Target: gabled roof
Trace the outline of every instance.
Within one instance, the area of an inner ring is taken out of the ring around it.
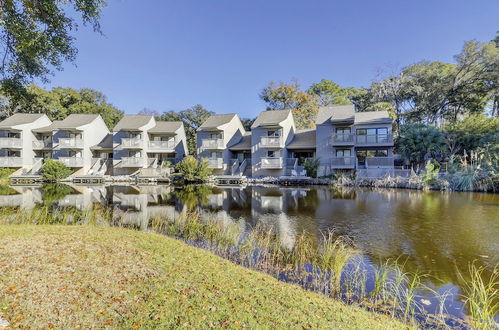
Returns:
[[[237,115],[233,113],[231,114],[218,114],[212,115],[196,130],[199,131],[212,130],[217,129],[221,129],[220,127],[223,125],[227,124]]]
[[[97,145],[91,147],[92,150],[106,150],[113,149],[113,135],[112,133],[108,133]]]
[[[246,132],[238,142],[229,147],[228,146],[229,150],[251,150],[251,132]]]
[[[355,110],[354,105],[334,105],[332,106],[320,107],[318,111],[316,122],[317,125],[324,124],[328,124],[346,122],[353,122],[355,118]]]
[[[371,111],[369,112],[357,112],[355,115],[355,124],[365,124],[388,123],[392,123],[392,119],[390,117],[388,112],[386,111]]]
[[[95,114],[71,114],[60,122],[58,125],[59,130],[60,129],[65,129],[76,128],[89,124],[99,117],[101,115]]]
[[[152,128],[148,130],[148,133],[174,133],[183,126],[183,122],[179,121],[157,121],[155,126]]]
[[[153,116],[149,115],[124,115],[123,117],[116,125],[113,129],[113,131],[128,130],[139,130],[144,126],[149,123]]]
[[[251,127],[253,129],[258,127],[267,126],[279,126],[281,122],[282,122],[288,117],[291,112],[291,110],[267,110],[269,111],[265,111],[261,112],[254,122]]]
[[[297,130],[294,135],[293,140],[285,147],[288,149],[316,149],[316,129],[306,129],[302,130]]]
[[[20,125],[32,123],[33,122],[46,115],[44,114],[30,114],[18,113],[11,116],[0,122],[0,128],[9,128]]]
[[[60,124],[63,121],[59,120],[55,120],[57,121],[53,121],[50,125],[38,128],[32,130],[32,132],[39,133],[50,133],[59,128]]]

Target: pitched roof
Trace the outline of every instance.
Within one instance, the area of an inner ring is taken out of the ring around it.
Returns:
[[[314,129],[306,129],[302,130],[298,130],[296,131],[293,139],[286,147],[288,149],[315,149],[316,147],[316,130]]]
[[[148,123],[149,123],[153,116],[149,115],[124,115],[123,117],[116,125],[113,129],[113,131],[128,130],[140,130],[140,128],[144,126]]]
[[[357,112],[355,115],[355,124],[387,123],[392,123],[392,120],[389,115],[387,111],[371,111],[369,112]]]
[[[269,111],[265,111],[261,112],[254,122],[251,127],[252,129],[255,128],[262,126],[276,126],[278,125],[288,117],[291,112],[291,110],[267,110]]]
[[[100,150],[113,149],[113,135],[112,133],[108,133],[97,145],[91,147],[92,150]]]
[[[251,148],[251,132],[246,132],[242,137],[239,142],[238,142],[234,144],[229,147],[230,150],[250,150]]]
[[[223,125],[228,123],[237,115],[233,113],[231,114],[218,114],[212,115],[208,118],[206,120],[197,130],[198,131],[209,130],[216,129]]]
[[[99,117],[101,116],[97,114],[71,114],[60,122],[58,125],[59,130],[60,129],[71,128],[78,128],[78,127],[86,125],[92,122]]]
[[[147,131],[149,132],[147,133],[175,133],[179,128],[183,127],[183,122],[179,121],[157,121],[155,126]]]
[[[334,105],[332,106],[320,107],[318,111],[316,122],[318,125],[322,124],[340,122],[353,122],[355,115],[355,110],[354,105]]]
[[[15,126],[31,123],[40,118],[46,115],[44,114],[30,114],[18,113],[11,116],[0,122],[0,128],[9,128]]]
[[[62,121],[60,120],[55,120],[57,121],[53,121],[50,125],[38,128],[32,130],[32,132],[39,133],[49,133],[53,131],[58,129]]]

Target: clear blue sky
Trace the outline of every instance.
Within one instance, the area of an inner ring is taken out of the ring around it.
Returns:
[[[236,112],[245,117],[253,117],[265,107],[257,94],[271,81],[289,81],[295,77],[304,88],[324,78],[333,80],[343,86],[367,87],[377,76],[379,71],[397,68],[423,60],[453,61],[453,56],[459,52],[465,40],[489,41],[499,29],[499,1],[437,0],[344,1],[286,0],[108,0],[102,19],[103,36],[92,32],[90,28],[81,28],[76,35],[79,52],[75,65],[67,64],[63,72],[57,72],[46,87],[61,86],[76,88],[87,87],[99,90],[106,94],[109,101],[127,113],[135,113],[146,107],[159,111],[181,110],[198,103],[218,113]]]

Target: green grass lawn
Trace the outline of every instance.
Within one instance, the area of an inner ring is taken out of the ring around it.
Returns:
[[[0,316],[10,322],[13,327],[54,327],[58,328],[91,327],[180,327],[339,328],[373,329],[404,328],[402,324],[386,316],[368,312],[302,289],[297,286],[280,282],[270,276],[235,265],[206,251],[163,236],[124,229],[87,226],[48,226],[2,225],[0,229]]]

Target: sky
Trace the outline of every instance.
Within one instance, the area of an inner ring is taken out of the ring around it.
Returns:
[[[82,27],[75,33],[78,55],[75,63],[67,63],[63,71],[57,71],[45,87],[92,88],[103,92],[111,103],[127,113],[132,114],[146,108],[161,112],[169,110],[182,110],[198,104],[217,113],[237,113],[242,117],[252,118],[266,108],[258,93],[271,81],[286,82],[297,79],[303,89],[322,79],[329,79],[343,86],[368,87],[372,81],[403,67],[424,60],[451,62],[466,40],[490,41],[499,29],[499,0],[493,0],[377,0],[322,1],[318,0],[108,0],[108,6],[103,10],[101,24],[103,35],[96,33],[89,27]]]

